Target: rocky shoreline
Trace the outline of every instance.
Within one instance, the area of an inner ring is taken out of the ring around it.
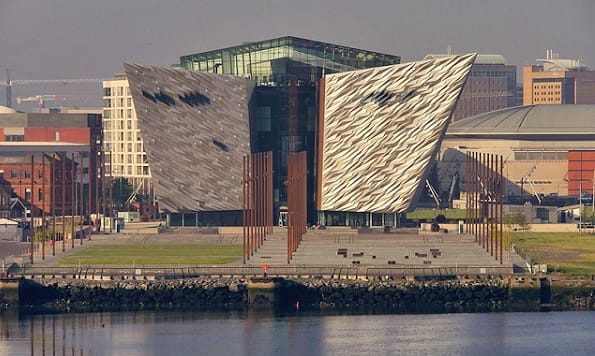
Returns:
[[[18,307],[24,310],[44,312],[141,310],[243,310],[251,308],[264,308],[359,312],[395,312],[400,313],[536,311],[545,308],[552,310],[595,310],[595,294],[593,288],[570,289],[557,293],[539,286],[514,287],[509,279],[467,279],[431,280],[388,280],[284,279],[278,278],[262,280],[257,288],[251,279],[239,278],[205,278],[166,280],[112,280],[56,279],[22,280],[19,289]],[[4,309],[17,307],[13,301],[6,300],[0,291],[0,303]]]

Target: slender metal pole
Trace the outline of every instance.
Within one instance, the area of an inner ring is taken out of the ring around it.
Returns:
[[[503,170],[503,158],[504,157],[500,156],[500,199],[499,203],[500,215],[500,264],[503,264],[503,211],[504,191],[505,183],[504,179]]]
[[[79,170],[80,177],[79,180],[79,189],[80,195],[79,193],[80,204],[79,202],[80,210],[80,235],[79,237],[80,241],[80,245],[83,245],[84,231],[84,218],[85,214],[84,213],[85,209],[84,198],[84,156],[82,150],[79,154],[80,161]]]
[[[114,210],[113,189],[113,182],[112,155],[112,151],[110,151],[109,154],[110,169],[109,174],[109,210],[110,222],[109,233],[111,234],[112,232],[112,228],[114,224]],[[120,188],[121,190],[122,181],[122,177],[120,177]],[[120,195],[120,201],[122,198],[120,193]]]
[[[42,260],[45,260],[45,253],[46,231],[47,233],[46,224],[46,205],[47,201],[46,196],[47,192],[46,191],[46,175],[45,154],[43,151],[41,154],[42,159],[41,170],[42,192],[41,199],[42,197],[41,210],[42,218],[41,225],[42,223],[41,230],[42,256]]]
[[[88,190],[88,200],[87,198],[88,207],[87,211],[89,224],[88,226],[89,230],[88,239],[90,242],[94,226],[92,226],[92,216],[91,218],[93,204],[92,203],[93,189],[97,190],[97,169],[96,167],[97,157],[95,157],[92,162],[92,150],[89,151],[88,164],[87,184]],[[92,180],[91,176],[93,178],[93,182]]]
[[[51,195],[52,193],[51,202],[52,228],[52,255],[55,256],[56,234],[56,215],[55,206],[56,194],[55,190],[56,184],[55,179],[56,181],[56,154],[52,153],[51,177]]]
[[[247,171],[246,166],[246,160],[247,158],[245,154],[243,157],[243,177],[242,181],[243,199],[243,210],[242,214],[243,214],[242,218],[243,224],[243,264],[246,264],[247,260],[247,215],[247,179],[246,175]]]
[[[31,264],[35,263],[34,262],[34,247],[35,237],[34,214],[34,155],[32,152],[31,157],[31,176],[30,199],[30,224],[29,231],[31,243]]]
[[[62,169],[61,176],[62,180],[61,187],[61,197],[62,227],[62,252],[65,252],[65,238],[66,228],[65,223],[66,223],[65,219],[66,215],[65,216],[66,201],[65,203],[66,197],[66,163],[67,155],[65,154],[61,157],[62,163]]]
[[[70,207],[71,217],[71,248],[74,248],[75,236],[75,196],[76,190],[75,186],[76,180],[75,163],[75,155],[73,151],[71,154],[70,183],[71,187]]]

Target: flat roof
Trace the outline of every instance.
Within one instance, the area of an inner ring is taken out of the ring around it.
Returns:
[[[85,144],[66,142],[19,142],[9,141],[7,142],[0,142],[0,152],[13,152],[17,151],[22,152],[42,152],[46,151],[55,152],[89,152],[89,145]]]

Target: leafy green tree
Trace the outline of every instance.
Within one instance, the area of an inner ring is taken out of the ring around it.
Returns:
[[[123,208],[127,200],[134,191],[133,187],[130,183],[127,178],[122,177],[118,177],[112,181],[112,199],[115,205],[119,208]]]
[[[530,226],[525,215],[521,213],[509,213],[504,215],[503,219],[503,223],[506,225],[509,230],[513,230],[513,226],[518,226],[520,229],[525,231],[529,230]]]

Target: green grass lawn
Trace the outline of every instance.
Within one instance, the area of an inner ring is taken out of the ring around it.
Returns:
[[[444,215],[448,219],[458,220],[466,218],[467,211],[464,209],[444,209],[440,210],[416,210],[412,212],[406,213],[407,219],[414,220],[426,220],[431,221],[435,219],[439,215]]]
[[[548,269],[561,272],[569,276],[584,277],[595,275],[595,235],[589,232],[581,234],[577,233],[550,233],[522,232],[512,234],[511,242],[518,246],[536,263],[548,264]]]
[[[176,244],[168,245],[160,244],[146,245],[100,245],[87,248],[60,259],[59,264],[64,265],[103,265],[134,266],[149,265],[153,266],[162,265],[208,265],[223,264],[240,260],[243,246],[239,245],[186,244]]]

